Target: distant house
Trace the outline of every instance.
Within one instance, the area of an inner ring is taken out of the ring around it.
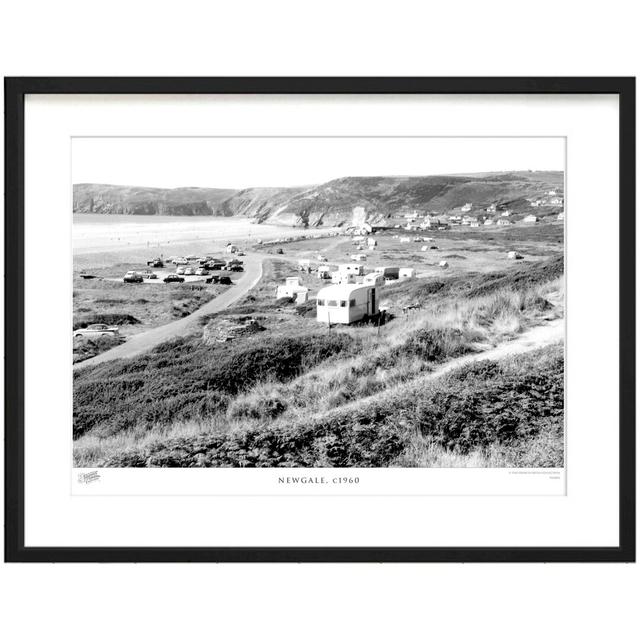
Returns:
[[[507,252],[507,258],[511,260],[518,260],[523,259],[522,255],[515,251],[511,251]]]
[[[377,245],[377,240],[372,238],[370,238],[367,240],[367,244],[370,249],[372,249],[376,247]]]
[[[401,237],[400,240],[401,243],[408,243],[412,240],[408,237],[404,236],[405,237]]]
[[[277,287],[276,292],[276,299],[287,298],[293,298],[297,304],[308,301],[307,300],[309,289],[306,287],[300,285],[299,278],[295,277],[289,277],[285,279],[285,284]]]
[[[470,222],[470,226],[476,228],[480,226],[480,223],[477,221],[473,221],[475,222]]]
[[[542,205],[543,203],[543,201],[538,199],[539,200],[533,200],[530,202],[531,206],[536,208]]]
[[[557,219],[559,221],[563,221],[565,218],[565,214],[566,213],[562,212],[558,214]]]
[[[445,260],[443,260],[439,262],[439,267],[442,268],[447,268],[449,267],[449,263]]]
[[[549,204],[555,206],[562,205],[563,203],[563,199],[559,197],[554,197],[549,200]]]
[[[509,209],[507,209],[503,211],[502,210],[501,215],[502,217],[506,217],[510,216],[511,212]]]
[[[551,196],[556,196],[557,194],[558,193],[554,190],[550,190],[549,192],[548,190],[548,195]]]
[[[508,220],[503,218],[501,218],[496,222],[497,226],[508,226],[512,224],[511,221]]]
[[[472,207],[472,203],[466,203],[461,207],[461,211],[466,213],[467,212],[471,211]]]
[[[490,206],[486,208],[486,212],[491,213],[495,213],[496,211],[496,206],[495,204],[491,204]]]
[[[523,222],[528,223],[537,223],[539,219],[538,218],[538,217],[533,214],[530,214],[523,219]]]
[[[494,224],[494,223],[493,219],[489,218],[487,218],[486,220],[485,218],[484,224],[485,226],[489,226]]]

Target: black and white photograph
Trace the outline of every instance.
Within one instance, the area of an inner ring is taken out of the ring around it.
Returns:
[[[565,295],[566,153],[564,137],[104,137],[74,137],[71,144],[73,239],[73,462],[74,468],[478,468],[563,469],[565,465]]]

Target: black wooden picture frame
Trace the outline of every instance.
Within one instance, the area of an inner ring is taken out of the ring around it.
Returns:
[[[453,78],[401,77],[375,78],[281,77],[203,78],[175,77],[30,77],[5,79],[5,557],[6,562],[633,562],[635,557],[635,79],[623,77],[493,77]],[[24,472],[24,341],[25,337],[24,284],[24,164],[25,136],[24,103],[27,94],[552,94],[615,94],[619,97],[620,287],[620,316],[619,387],[620,409],[619,438],[619,545],[614,547],[320,547],[26,547],[24,536],[25,501]]]

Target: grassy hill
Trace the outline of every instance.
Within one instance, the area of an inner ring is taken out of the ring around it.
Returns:
[[[240,190],[186,188],[182,189],[159,189],[89,184],[74,185],[74,212],[139,214],[248,216],[269,223],[300,226],[338,226],[351,221],[353,206],[364,206],[371,221],[377,221],[395,213],[405,207],[444,213],[470,202],[476,207],[485,207],[491,204],[511,208],[516,214],[528,211],[530,207],[527,199],[541,197],[553,189],[562,195],[564,177],[563,172],[510,172],[465,175],[428,176],[344,177],[316,186],[290,188],[253,188]]]
[[[563,172],[510,172],[488,174],[409,177],[345,177],[306,189],[260,190],[246,190],[233,195],[220,205],[225,215],[239,213],[274,223],[315,226],[330,226],[342,224],[351,220],[353,206],[364,206],[374,221],[393,214],[404,207],[426,210],[433,210],[443,213],[470,202],[477,207],[485,207],[491,204],[507,207],[519,212],[530,209],[527,198],[541,197],[553,189],[559,193],[563,191]]]

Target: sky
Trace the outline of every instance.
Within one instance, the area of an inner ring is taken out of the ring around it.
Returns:
[[[342,177],[353,176],[428,175],[523,170],[565,170],[565,139],[560,137],[445,138],[395,137],[316,137],[199,137],[195,138],[75,137],[72,141],[72,179],[74,184],[86,182],[163,188],[200,187],[240,189],[251,187],[282,187],[318,184]]]

